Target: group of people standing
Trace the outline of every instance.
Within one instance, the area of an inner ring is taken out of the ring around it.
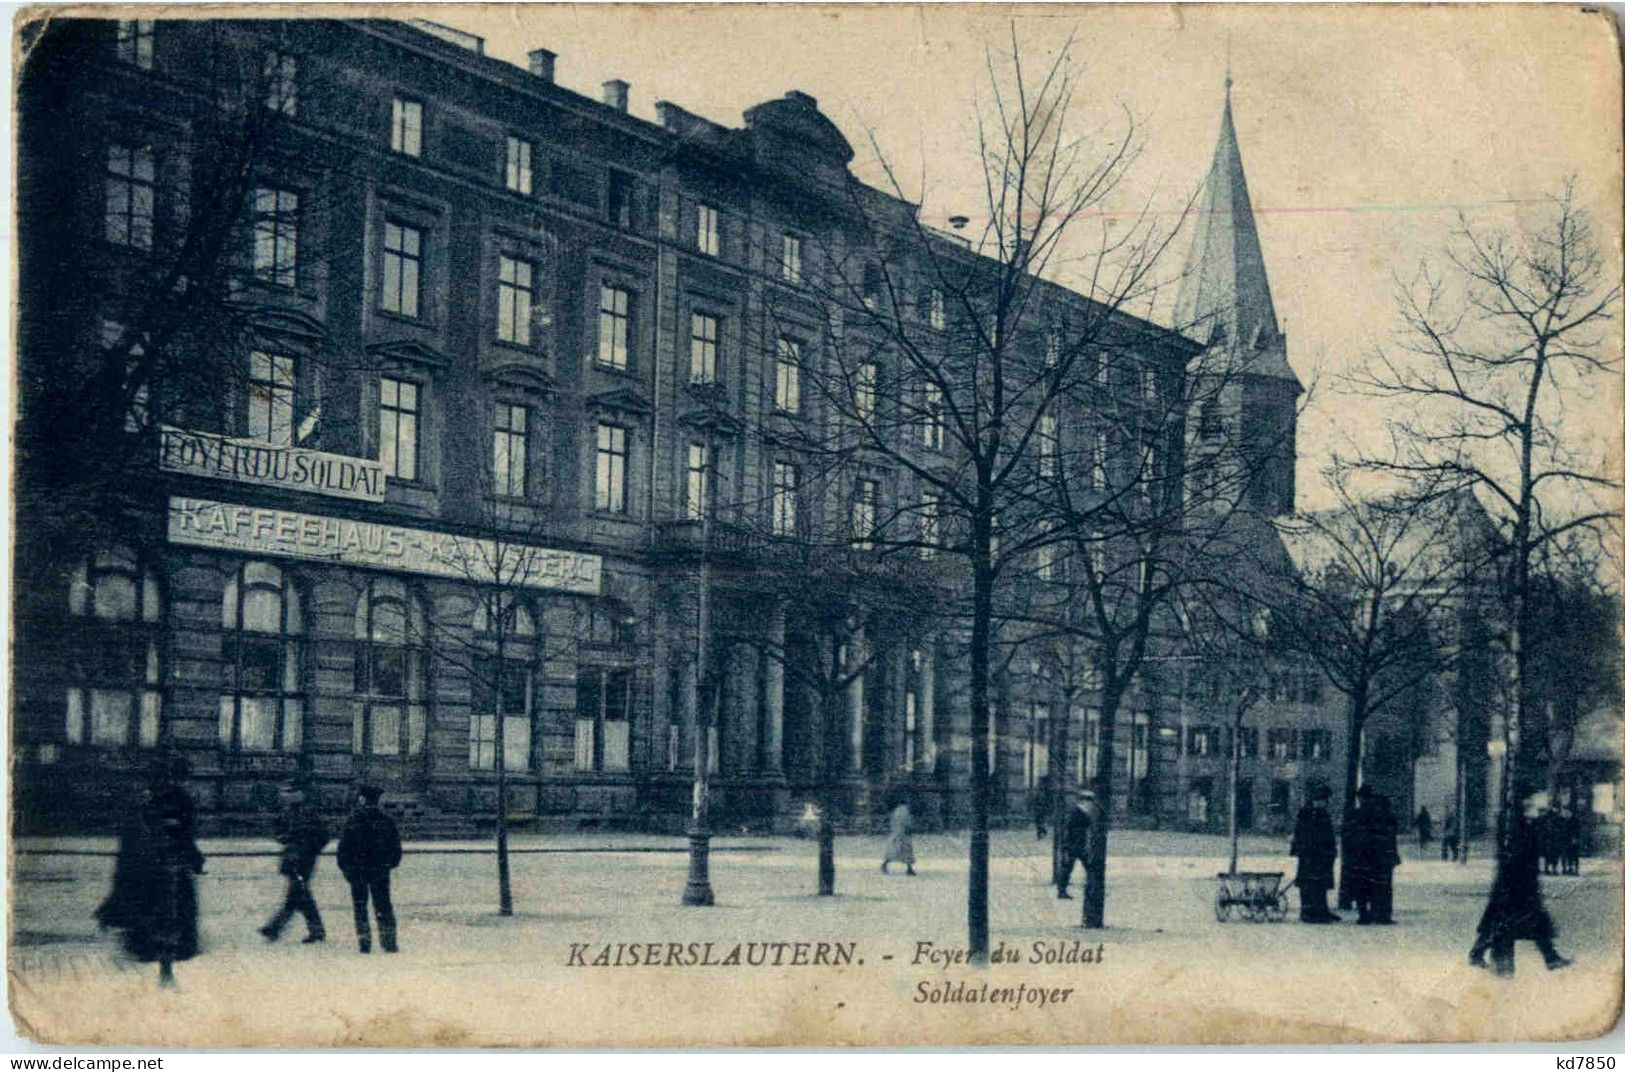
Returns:
[[[1342,849],[1345,890],[1361,925],[1393,925],[1393,870],[1401,863],[1398,847],[1399,825],[1386,799],[1366,785],[1356,793],[1356,805],[1343,826]],[[1325,786],[1316,786],[1298,815],[1290,850],[1298,860],[1297,884],[1301,901],[1300,919],[1307,924],[1339,923],[1343,918],[1329,909],[1325,898],[1334,884],[1334,869],[1338,856],[1338,838],[1328,810],[1330,792]]]
[[[136,960],[160,965],[159,984],[174,986],[174,964],[194,957],[200,952],[196,877],[205,873],[205,859],[195,840],[195,804],[183,784],[190,771],[183,759],[171,759],[154,770],[141,803],[121,833],[110,893],[95,913],[101,927],[120,930],[125,951]],[[338,867],[350,886],[359,951],[369,954],[373,945],[368,902],[377,916],[380,943],[385,953],[398,951],[396,924],[390,893],[390,875],[401,861],[402,849],[396,823],[379,807],[380,789],[363,785],[357,790],[357,805],[345,823],[337,846]],[[259,932],[269,941],[276,941],[296,913],[306,922],[305,943],[319,943],[327,938],[322,918],[310,885],[318,860],[330,837],[328,827],[301,784],[285,785],[275,835],[282,847],[278,871],[287,881],[282,904]]]
[[[1488,902],[1480,920],[1468,963],[1506,976],[1514,973],[1514,942],[1524,939],[1535,943],[1550,971],[1570,965],[1554,948],[1556,929],[1544,906],[1539,889],[1539,872],[1549,844],[1529,790],[1517,794],[1519,809],[1509,817]],[[1384,797],[1363,785],[1356,795],[1356,805],[1343,826],[1342,847],[1345,891],[1358,910],[1360,924],[1392,924],[1393,870],[1399,865],[1398,825]],[[1299,813],[1290,850],[1299,862],[1295,881],[1300,893],[1302,922],[1312,924],[1335,923],[1342,919],[1327,906],[1326,897],[1334,882],[1334,868],[1338,855],[1338,837],[1328,810],[1329,790],[1319,785]],[[1447,828],[1452,841],[1457,837],[1452,816]],[[1426,828],[1418,817],[1419,835]]]
[[[1585,828],[1578,814],[1566,808],[1544,811],[1534,822],[1542,863],[1542,871],[1546,874],[1578,875],[1580,858],[1585,838]]]

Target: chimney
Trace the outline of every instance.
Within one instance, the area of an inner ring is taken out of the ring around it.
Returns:
[[[613,79],[602,83],[602,103],[622,112],[628,111],[630,85],[625,80]]]
[[[550,84],[555,81],[556,52],[543,48],[531,50],[528,54],[528,68],[532,75]]]

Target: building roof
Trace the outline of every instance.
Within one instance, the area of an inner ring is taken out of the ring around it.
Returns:
[[[1175,326],[1208,345],[1226,344],[1242,363],[1237,371],[1299,382],[1286,358],[1285,339],[1279,330],[1234,125],[1230,95],[1230,81],[1227,76],[1224,106],[1216,148],[1204,186],[1204,197],[1175,307]]]

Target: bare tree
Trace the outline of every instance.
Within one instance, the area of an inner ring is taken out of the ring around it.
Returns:
[[[1070,44],[1036,72],[1027,66],[1014,37],[1003,61],[988,55],[989,101],[977,119],[983,183],[981,213],[965,240],[933,231],[921,222],[881,152],[893,197],[883,197],[854,184],[843,234],[829,245],[809,282],[825,325],[816,361],[781,349],[780,364],[791,363],[809,412],[792,435],[803,454],[841,460],[851,481],[857,546],[931,549],[961,564],[968,654],[972,797],[967,918],[971,955],[982,959],[988,951],[989,690],[999,631],[998,607],[1005,568],[1059,534],[1041,527],[1034,493],[1049,438],[1046,425],[1100,349],[1125,350],[1135,322],[1124,313],[1155,289],[1152,268],[1174,230],[1143,215],[1125,227],[1099,217],[1137,153],[1138,133],[1130,120],[1117,133],[1079,132],[1082,107]],[[1178,351],[1177,336],[1152,332],[1145,345]],[[1082,299],[1044,281],[1047,275],[1070,282]],[[888,470],[884,492],[877,495],[877,468]]]
[[[1348,702],[1343,790],[1343,821],[1353,813],[1365,729],[1369,721],[1445,670],[1462,652],[1444,641],[1455,617],[1474,612],[1473,599],[1482,599],[1482,587],[1474,588],[1495,551],[1469,492],[1432,498],[1424,505],[1390,499],[1359,499],[1350,485],[1351,471],[1334,465],[1326,477],[1337,506],[1318,513],[1302,515],[1277,523],[1291,560],[1262,565],[1263,583],[1247,595],[1268,615],[1275,642],[1311,661]]]
[[[454,603],[426,635],[435,659],[467,675],[472,689],[470,767],[495,773],[495,836],[499,915],[513,915],[509,843],[510,769],[527,770],[532,760],[534,718],[539,705],[540,679],[550,661],[575,652],[590,630],[593,607],[579,600],[551,600],[553,607],[564,607],[563,617],[532,602],[538,589],[595,594],[597,578],[576,576],[565,553],[546,547],[548,531],[539,507],[514,496],[525,484],[519,453],[506,450],[499,436],[489,464],[481,468],[481,512],[469,535],[447,535],[438,543],[437,564],[463,582]],[[595,736],[593,748],[605,747]]]
[[[1465,490],[1477,493],[1491,513],[1504,544],[1499,566],[1505,612],[1502,633],[1510,658],[1509,705],[1505,727],[1500,828],[1517,798],[1533,701],[1529,686],[1535,562],[1545,546],[1572,533],[1618,528],[1618,484],[1585,448],[1573,405],[1596,380],[1619,375],[1618,337],[1603,330],[1615,315],[1621,288],[1615,266],[1600,253],[1571,184],[1549,200],[1541,217],[1515,233],[1483,230],[1462,219],[1439,272],[1426,265],[1396,294],[1402,330],[1392,345],[1378,348],[1368,368],[1353,377],[1354,385],[1397,404],[1404,414],[1393,421],[1387,455],[1368,460],[1373,469],[1419,482],[1412,495],[1420,500]]]
[[[26,230],[19,248],[31,297],[24,296],[30,390],[17,427],[19,510],[52,548],[97,545],[151,514],[149,466],[165,423],[228,428],[233,405],[247,396],[251,373],[246,356],[255,332],[300,286],[311,286],[333,269],[320,226],[321,206],[354,169],[350,154],[300,114],[299,90],[313,96],[313,72],[295,73],[280,23],[268,23],[263,37],[244,37],[232,23],[195,23],[187,31],[213,39],[208,59],[169,85],[173,111],[188,133],[162,149],[135,144],[100,147],[105,238],[127,251],[125,300],[114,306],[74,277],[85,265],[56,245],[76,229],[48,218]],[[109,96],[120,92],[118,65],[97,64],[95,49],[136,51],[152,23],[125,19],[117,42],[89,35],[81,19],[30,23],[19,87],[23,123],[72,137],[86,125],[50,87],[68,80]],[[309,367],[284,434],[292,441],[314,442],[321,423],[320,373]],[[24,182],[57,182],[47,163],[23,171]],[[89,346],[68,328],[99,323],[101,332]],[[68,209],[74,200],[40,194],[37,202]],[[74,315],[74,305],[95,300],[98,316]],[[24,138],[24,145],[48,145],[57,134]],[[338,355],[327,347],[321,359],[338,365]]]

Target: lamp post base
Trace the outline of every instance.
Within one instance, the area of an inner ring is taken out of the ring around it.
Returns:
[[[702,830],[692,828],[689,832],[689,872],[681,903],[686,906],[714,906],[714,893],[709,881],[709,834]]]

